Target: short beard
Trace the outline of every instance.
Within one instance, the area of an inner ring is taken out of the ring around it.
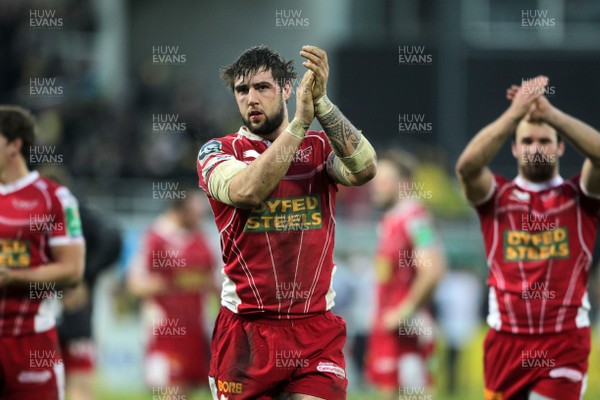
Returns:
[[[539,183],[549,181],[553,176],[555,169],[555,165],[551,164],[544,164],[540,165],[532,164],[526,164],[521,167],[522,172],[524,177],[528,180],[535,183]]]
[[[261,136],[266,136],[272,134],[276,129],[280,127],[285,117],[284,106],[283,98],[281,96],[280,100],[279,107],[271,118],[264,114],[265,119],[260,125],[253,127],[249,120],[242,116],[243,123],[248,129],[252,133]]]

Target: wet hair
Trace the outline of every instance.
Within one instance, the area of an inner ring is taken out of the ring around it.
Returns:
[[[34,142],[35,136],[34,128],[35,122],[34,118],[29,111],[19,106],[11,105],[0,105],[0,134],[6,137],[9,143],[20,138],[22,141],[21,154],[27,159],[30,153],[30,149]]]
[[[234,63],[221,69],[220,74],[221,78],[233,92],[235,81],[240,78],[244,79],[262,70],[270,71],[276,83],[281,87],[285,83],[290,82],[297,77],[293,64],[293,60],[287,61],[276,52],[267,46],[256,46],[246,50]]]

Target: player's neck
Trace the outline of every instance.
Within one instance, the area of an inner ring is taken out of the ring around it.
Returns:
[[[13,183],[21,179],[29,174],[29,170],[25,162],[21,157],[9,161],[5,168],[0,172],[0,184],[4,184],[4,185]]]

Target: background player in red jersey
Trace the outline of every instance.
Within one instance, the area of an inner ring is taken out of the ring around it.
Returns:
[[[214,399],[345,399],[347,383],[342,349],[345,341],[345,322],[331,313],[334,295],[331,283],[335,268],[333,261],[335,198],[338,183],[348,186],[364,184],[376,174],[375,154],[369,142],[327,98],[326,90],[329,68],[326,52],[314,46],[303,46],[300,53],[307,69],[296,94],[296,114],[290,123],[285,103],[292,95],[292,82],[296,75],[291,64],[266,46],[248,49],[233,64],[222,71],[222,78],[232,90],[244,124],[237,133],[210,140],[200,150],[197,163],[200,185],[209,198],[221,238],[221,244],[225,266],[221,308],[213,334],[210,379]],[[315,115],[323,128],[321,132],[308,130]]]
[[[430,379],[426,363],[433,347],[433,330],[432,317],[425,309],[430,296],[446,270],[445,256],[431,216],[420,199],[423,195],[412,182],[412,172],[414,165],[409,155],[397,152],[387,152],[378,159],[378,172],[371,186],[373,201],[385,212],[379,226],[379,242],[376,254],[376,288],[377,304],[376,315],[367,351],[368,379],[377,386],[383,399],[397,399],[399,391],[407,389],[414,393],[422,393],[428,389]],[[405,397],[410,397],[408,390]]]
[[[185,200],[172,202],[167,211],[158,217],[146,235],[141,249],[134,261],[128,276],[128,285],[132,293],[144,299],[144,314],[148,335],[145,358],[145,382],[154,391],[161,389],[166,391],[158,393],[184,398],[191,388],[206,385],[209,360],[209,346],[204,323],[204,313],[208,294],[217,293],[213,280],[214,258],[199,225],[204,210],[202,206],[204,200],[198,192],[187,191]]]
[[[39,399],[56,400],[64,398],[64,371],[57,338],[53,303],[59,300],[62,288],[78,283],[82,279],[84,268],[84,244],[76,200],[67,189],[39,176],[37,172],[28,170],[27,161],[34,139],[34,123],[30,112],[15,106],[0,106],[0,371],[0,397],[5,400],[35,400]]]
[[[543,95],[549,78],[539,76],[508,89],[507,96],[512,104],[498,119],[481,130],[470,142],[457,162],[456,171],[466,197],[476,208],[480,219],[490,271],[488,281],[490,287],[488,323],[490,327],[484,346],[484,363],[486,399],[580,399],[585,389],[590,347],[589,316],[589,302],[586,288],[600,209],[600,133],[586,124],[555,108]],[[512,181],[493,174],[486,166],[498,151],[505,140],[513,134],[512,152],[517,160],[518,176]],[[566,139],[586,157],[581,173],[565,181],[559,174],[559,159],[565,150],[562,138]]]

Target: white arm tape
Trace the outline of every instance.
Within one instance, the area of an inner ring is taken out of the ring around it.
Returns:
[[[237,160],[227,160],[218,165],[211,174],[208,180],[208,191],[212,197],[221,202],[232,206],[234,205],[229,196],[229,188],[234,177],[240,172],[248,166],[244,162]]]
[[[376,155],[374,150],[372,146],[365,136],[361,136],[360,142],[355,150],[352,155],[345,157],[340,157],[340,160],[348,170],[350,173],[355,174],[360,172],[364,170],[372,164],[375,159]]]

